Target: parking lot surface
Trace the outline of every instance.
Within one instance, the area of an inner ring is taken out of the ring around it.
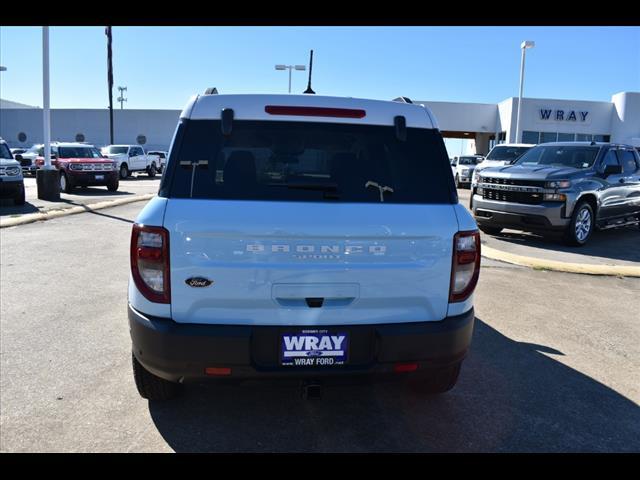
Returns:
[[[617,265],[640,266],[640,228],[635,226],[594,232],[588,243],[582,247],[572,247],[564,245],[561,238],[555,237],[545,237],[527,232],[506,229],[498,235],[489,235],[481,232],[483,244],[505,252],[536,258],[572,263],[600,265]],[[458,189],[460,203],[469,209],[470,189]]]
[[[11,199],[0,199],[0,216],[11,216],[48,211],[67,208],[80,205],[88,205],[107,200],[131,197],[131,196],[157,193],[161,176],[150,178],[145,174],[136,174],[124,180],[120,180],[119,190],[111,193],[104,186],[98,186],[83,188],[76,188],[72,194],[61,193],[61,202],[51,202],[38,199],[36,181],[35,177],[28,176],[24,180],[26,201],[25,205],[19,207],[14,205]]]
[[[237,386],[206,383],[188,386],[183,397],[164,403],[145,401],[138,396],[131,373],[130,342],[126,315],[130,228],[143,202],[118,207],[0,230],[1,253],[0,262],[0,450],[6,452],[44,451],[73,452],[179,451],[342,452],[397,451],[405,452],[640,451],[640,330],[638,326],[640,279],[587,276],[534,270],[484,260],[476,296],[476,323],[472,345],[456,388],[440,397],[428,397],[412,392],[400,382],[327,387],[322,401],[302,401],[297,386],[256,383]]]

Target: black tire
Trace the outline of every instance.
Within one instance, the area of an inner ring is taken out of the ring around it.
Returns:
[[[454,178],[456,189],[461,188],[460,186],[459,177],[457,173]]]
[[[459,362],[454,365],[433,371],[426,375],[422,375],[416,378],[410,378],[409,385],[412,390],[417,393],[431,395],[444,393],[452,389],[457,382],[461,368],[462,362]]]
[[[118,190],[119,186],[119,180],[116,176],[115,180],[112,181],[107,184],[107,187],[108,191],[112,192],[116,192]]]
[[[69,178],[64,171],[60,171],[60,191],[69,194],[73,192],[74,186]]]
[[[140,395],[144,398],[150,400],[167,400],[176,397],[182,390],[182,385],[177,383],[171,382],[154,375],[145,369],[136,358],[132,352],[132,361],[134,378],[137,389]]]
[[[565,231],[563,237],[564,243],[570,246],[583,246],[587,243],[593,232],[595,225],[595,216],[592,206],[586,201],[581,201],[575,206],[570,222]],[[585,234],[584,227],[585,221],[584,212],[587,212],[589,219],[589,227]],[[581,228],[577,225],[582,224]]]
[[[498,227],[482,226],[479,225],[479,229],[483,232],[489,235],[499,235],[503,229]]]
[[[154,162],[148,168],[147,173],[150,178],[154,178],[156,176],[157,170]]]
[[[130,173],[128,166],[126,163],[122,163],[119,171],[120,179],[125,179],[129,177]]]
[[[14,204],[16,206],[21,206],[25,204],[25,191],[24,186],[19,193],[13,198]]]

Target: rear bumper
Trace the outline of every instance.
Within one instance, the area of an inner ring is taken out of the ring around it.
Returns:
[[[418,362],[417,373],[453,364],[463,359],[471,342],[474,320],[473,308],[464,314],[446,318],[442,321],[373,325],[335,326],[341,330],[349,332],[350,338],[349,364],[326,368],[284,367],[279,365],[279,353],[280,333],[290,331],[292,327],[180,324],[170,319],[146,316],[128,305],[128,314],[134,355],[146,369],[158,376],[173,381],[179,381],[204,378],[206,367],[231,367],[232,375],[223,378],[249,379],[254,378],[299,378],[371,374],[393,374],[395,362]]]

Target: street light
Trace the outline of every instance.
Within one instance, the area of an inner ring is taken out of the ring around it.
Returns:
[[[519,95],[518,102],[517,112],[516,127],[516,143],[521,143],[520,120],[521,106],[523,90],[524,75],[525,59],[525,55],[526,49],[532,48],[536,45],[534,41],[523,41],[521,44],[522,55],[521,56],[520,83]]]
[[[288,93],[291,93],[291,73],[293,69],[300,71],[305,71],[307,66],[303,65],[288,65],[278,64],[274,66],[276,70],[284,70],[288,69],[289,71],[289,84]]]
[[[7,69],[6,67],[2,66],[0,66],[0,71],[6,71]]]
[[[127,91],[127,87],[117,86],[119,87],[117,87],[120,92],[120,96],[117,99],[117,101],[121,103],[121,111],[123,108],[123,102],[126,102],[127,100],[128,99],[124,97],[124,92]]]

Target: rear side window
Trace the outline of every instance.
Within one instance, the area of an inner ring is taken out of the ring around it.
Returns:
[[[172,152],[170,158],[172,176],[167,181],[168,197],[243,200],[356,202],[361,203],[452,203],[451,176],[448,159],[442,138],[436,130],[408,128],[406,141],[398,141],[393,126],[380,126],[298,122],[234,121],[231,136],[222,136],[220,122],[215,120],[186,121],[184,134],[178,152]]]
[[[610,149],[605,156],[603,160],[603,164],[605,167],[609,165],[614,166],[620,165],[619,164],[619,162],[617,154],[615,150],[614,149]]]
[[[629,150],[625,150],[622,155],[622,159],[623,171],[626,174],[632,174],[636,172],[640,167],[639,167],[633,152]]]

